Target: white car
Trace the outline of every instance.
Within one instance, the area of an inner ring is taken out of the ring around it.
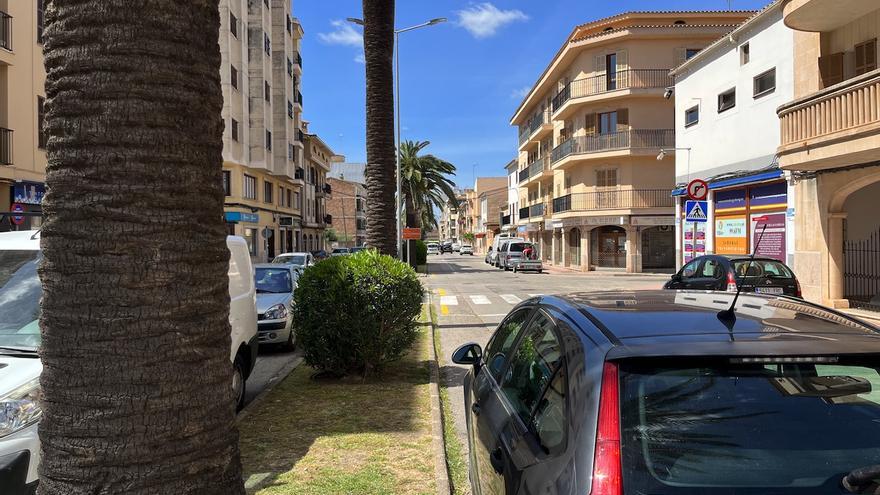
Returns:
[[[42,287],[36,271],[41,259],[39,231],[0,232],[0,494],[32,493],[37,484],[40,455],[38,425],[42,412],[39,401],[42,365],[38,353],[41,337],[38,320]],[[229,280],[231,338],[232,344],[230,358],[235,370],[232,385],[241,406],[244,397],[246,380],[253,369],[257,356],[257,322],[254,277],[247,244],[243,238],[229,236],[226,241],[230,251]]]
[[[296,265],[290,264],[273,264],[255,264],[256,303],[257,307],[258,335],[260,344],[279,344],[284,350],[291,351],[296,348],[296,335],[292,328],[293,302],[293,293],[296,288],[300,272],[300,268]]]
[[[468,244],[464,244],[460,246],[459,250],[459,254],[462,255],[467,254],[472,256],[474,253],[473,246]]]
[[[439,244],[435,243],[428,243],[427,246],[427,254],[429,255],[433,254],[438,255],[440,254],[440,248]]]
[[[273,264],[288,264],[300,267],[300,268],[304,269],[314,264],[314,258],[312,254],[307,252],[292,252],[290,253],[284,253],[277,256],[270,262]]]
[[[331,257],[341,256],[345,256],[350,254],[350,252],[348,248],[341,247],[339,248],[334,248],[330,254]]]
[[[453,242],[452,244],[452,248],[453,252],[459,252],[461,247],[461,244],[458,242]]]

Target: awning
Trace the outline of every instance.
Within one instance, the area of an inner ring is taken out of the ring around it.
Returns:
[[[708,179],[709,189],[716,189],[738,185],[742,185],[762,182],[779,178],[783,176],[783,171],[778,169],[761,172],[754,174],[742,175],[731,177],[725,177],[718,180]],[[672,196],[683,196],[687,194],[685,186],[672,190]]]
[[[486,234],[485,232],[478,232],[480,233],[476,233],[475,236],[477,238],[483,238],[487,235]]]

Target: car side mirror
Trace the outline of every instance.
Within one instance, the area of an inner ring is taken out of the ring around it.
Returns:
[[[471,342],[463,345],[456,349],[452,355],[452,361],[457,364],[477,366],[479,363],[482,356],[482,350],[478,343]]]
[[[679,282],[683,279],[682,278],[681,274],[677,273],[672,275],[671,280],[674,282]]]

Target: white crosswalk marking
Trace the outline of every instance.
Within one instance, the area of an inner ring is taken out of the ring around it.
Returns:
[[[457,305],[458,305],[458,301],[457,296],[441,296],[440,303],[442,305],[450,306]]]
[[[539,294],[535,293],[535,294],[530,293],[529,295],[528,293],[529,297],[539,297],[545,295],[543,294]]]
[[[474,305],[486,305],[490,304],[490,302],[488,298],[484,295],[471,295],[469,296]]]
[[[521,299],[515,295],[511,294],[500,294],[500,297],[506,302],[510,304],[516,304],[522,301],[521,300]]]

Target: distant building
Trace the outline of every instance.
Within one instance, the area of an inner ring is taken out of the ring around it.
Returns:
[[[366,241],[366,192],[362,183],[334,178],[328,174],[327,181],[333,194],[326,200],[326,211],[332,218],[332,227],[337,237],[337,245],[345,247],[362,246]]]
[[[518,171],[518,159],[512,159],[505,167],[508,176],[507,187],[507,204],[501,209],[500,228],[502,232],[513,233],[517,230],[517,225],[519,202]]]

